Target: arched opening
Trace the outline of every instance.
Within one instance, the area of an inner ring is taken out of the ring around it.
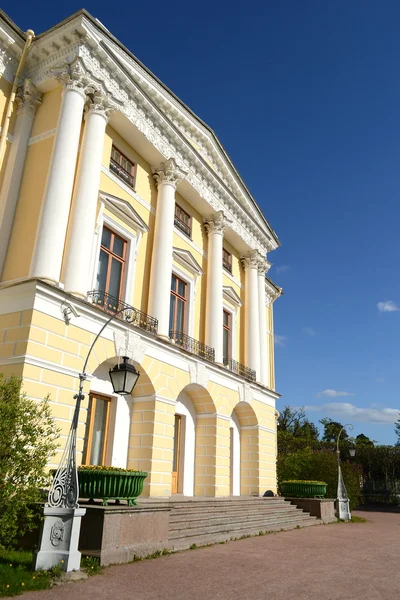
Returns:
[[[241,495],[251,495],[259,493],[260,458],[259,453],[259,433],[258,420],[256,414],[250,404],[245,402],[239,402],[235,407],[231,418],[236,420],[236,425],[239,429],[239,444],[237,441],[237,433],[235,445],[235,438],[231,439],[231,461],[237,461],[231,467],[231,489],[235,486],[236,494],[239,486]],[[239,448],[239,454],[240,458],[238,458],[238,446]],[[232,491],[232,495],[237,495]],[[238,470],[238,461],[240,467]]]
[[[182,494],[186,496],[193,496],[194,492],[194,475],[195,453],[196,421],[196,412],[195,407],[188,393],[183,390],[178,397],[175,412],[174,441],[172,477],[172,494]]]
[[[233,411],[230,421],[230,495],[235,496],[240,496],[241,491],[240,486],[240,474],[241,452],[240,427],[240,423],[237,416]]]

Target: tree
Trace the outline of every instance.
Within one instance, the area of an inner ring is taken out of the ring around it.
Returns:
[[[397,437],[396,446],[400,446],[400,414],[399,412],[399,417],[395,424],[395,433]]]
[[[295,409],[286,406],[282,411],[278,420],[278,453],[284,455],[288,454],[307,447],[315,447],[318,443],[319,432],[317,427],[307,419],[303,408]]]
[[[355,444],[357,448],[364,447],[374,447],[374,441],[373,441],[367,436],[365,434],[361,433],[362,434],[357,435],[355,440]]]
[[[328,442],[336,442],[341,429],[344,427],[340,422],[334,421],[329,418],[324,418],[319,421],[324,427],[324,432],[322,438],[323,441]],[[341,435],[341,440],[347,440],[349,434],[344,429]]]
[[[59,435],[52,418],[48,398],[38,402],[29,399],[21,390],[21,380],[14,376],[7,380],[0,372],[0,531],[0,547],[10,547],[18,537],[35,526],[35,503],[42,499],[42,490],[48,483],[49,476],[45,467],[56,450]]]

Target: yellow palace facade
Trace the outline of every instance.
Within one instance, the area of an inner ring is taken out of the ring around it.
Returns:
[[[0,371],[22,377],[25,392],[35,400],[50,395],[52,411],[61,431],[59,452],[52,461],[57,466],[69,429],[83,363],[94,338],[109,317],[126,307],[107,327],[95,345],[88,366],[84,400],[78,421],[78,463],[110,465],[148,471],[144,494],[152,497],[258,495],[269,489],[276,491],[276,393],[274,379],[273,304],[282,291],[265,276],[270,266],[266,254],[279,247],[279,241],[211,129],[196,116],[90,14],[83,10],[39,36],[22,32],[4,13],[0,13],[0,110],[1,119],[0,236]],[[124,355],[141,373],[131,397],[114,395],[107,371]]]

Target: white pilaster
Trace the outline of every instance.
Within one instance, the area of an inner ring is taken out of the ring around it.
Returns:
[[[18,107],[16,121],[13,136],[13,141],[11,145],[2,183],[0,194],[0,277],[2,272],[6,255],[16,208],[19,195],[20,186],[26,157],[28,140],[30,136],[34,117],[37,107],[40,103],[42,94],[38,91],[29,79],[26,79],[23,84],[18,90],[16,100]]]
[[[245,365],[256,371],[256,379],[260,382],[260,334],[259,311],[258,274],[258,267],[260,255],[257,250],[251,250],[248,255],[242,258],[242,263],[245,269]]]
[[[258,264],[258,294],[259,316],[260,346],[260,382],[267,387],[269,384],[269,359],[267,335],[266,314],[265,287],[265,275],[271,265],[265,259],[261,258]]]
[[[64,85],[62,102],[47,180],[39,223],[36,235],[35,251],[31,267],[31,275],[55,282],[59,281],[73,186],[82,120],[83,109],[86,97],[85,88],[87,84],[87,80],[80,63],[75,61],[73,65],[62,72],[60,78]]]
[[[148,314],[158,319],[158,334],[169,339],[169,320],[172,265],[173,234],[174,226],[175,194],[177,184],[185,175],[182,169],[178,167],[174,159],[169,159],[153,169],[153,175],[158,188],[158,193],[150,277]]]
[[[220,211],[205,221],[205,227],[208,234],[208,256],[206,306],[205,344],[215,349],[215,359],[216,363],[223,364],[223,280],[222,263],[223,235],[225,228],[224,213]]]
[[[85,117],[85,125],[78,167],[67,238],[63,276],[65,290],[78,296],[85,297],[91,285],[90,278],[90,264],[94,232],[95,228],[104,138],[107,122],[110,114],[115,107],[110,99],[100,92],[95,92],[90,99],[89,105]]]

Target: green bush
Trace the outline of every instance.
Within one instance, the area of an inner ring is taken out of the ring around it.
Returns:
[[[312,449],[307,448],[285,456],[278,456],[277,466],[278,482],[296,479],[300,480],[315,480],[327,482],[327,498],[337,498],[338,470],[336,453],[324,450],[313,451]],[[359,504],[360,494],[360,484],[361,470],[358,465],[348,462],[342,462],[341,465],[343,476],[347,491],[353,509]]]
[[[52,417],[48,398],[38,402],[29,399],[21,391],[21,380],[13,376],[7,381],[0,372],[0,535],[0,547],[10,548],[17,538],[37,525],[37,508],[34,503],[42,499],[42,489],[47,485],[49,477],[45,467],[56,449],[58,434]]]

